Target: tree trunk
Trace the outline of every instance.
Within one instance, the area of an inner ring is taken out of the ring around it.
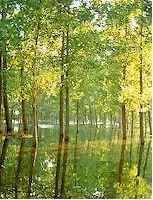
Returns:
[[[55,194],[54,198],[58,198],[59,192],[59,185],[60,173],[61,161],[62,151],[62,147],[64,131],[64,90],[63,92],[64,88],[64,74],[63,74],[61,76],[60,94],[60,105],[59,118],[60,132],[59,137],[59,141],[57,153],[57,162],[56,167],[55,184]],[[61,64],[62,74],[63,72],[64,62],[64,33],[63,31],[62,41],[61,58]]]
[[[2,57],[2,73],[3,87],[2,85],[3,91],[3,98],[5,113],[6,127],[6,131],[7,133],[3,143],[1,155],[0,160],[0,186],[2,186],[2,178],[1,180],[4,170],[4,164],[8,147],[9,141],[8,136],[11,135],[12,131],[11,121],[10,117],[8,101],[7,92],[7,83],[6,72],[7,68],[6,53],[6,47],[5,40],[3,44]],[[4,9],[2,11],[2,17],[1,22],[2,20],[4,24],[4,22],[6,17],[6,13]]]
[[[127,127],[126,112],[125,100],[124,100],[121,106],[122,116],[122,138],[121,153],[119,164],[119,168],[118,181],[120,185],[122,183],[122,179],[124,164],[126,145],[127,133]],[[123,77],[123,84],[125,84],[126,78],[126,67],[128,64],[126,59],[124,66],[123,64],[123,73],[122,71]],[[126,38],[127,32],[127,28],[126,26],[125,33],[126,35],[125,36]],[[128,57],[128,53],[127,52],[125,56]]]
[[[21,70],[21,87],[22,85],[21,93],[21,97],[22,99],[21,104],[22,114],[22,118],[23,132],[26,136],[27,135],[28,129],[27,130],[27,125],[26,110],[26,101],[24,97],[24,76],[23,78],[24,69],[22,65]]]
[[[92,113],[92,107],[90,102],[89,105],[89,112],[90,118],[89,116],[90,122],[90,123],[91,128],[93,126]]]
[[[144,130],[145,136],[144,136],[146,139],[147,131],[147,113],[145,111],[144,116],[144,126],[145,132]]]
[[[113,120],[112,113],[110,113],[110,128],[113,129],[113,121],[112,123]]]
[[[120,185],[122,182],[122,178],[124,163],[124,158],[126,146],[126,112],[125,105],[123,102],[122,107],[122,133],[123,135],[122,140],[121,153],[119,165],[119,168],[118,181]]]
[[[19,153],[18,158],[17,166],[15,174],[15,197],[17,200],[18,196],[18,183],[19,177],[21,166],[22,159],[23,155],[23,150],[25,142],[25,138],[24,138],[27,134],[27,121],[25,109],[26,109],[25,104],[26,103],[24,97],[24,79],[23,75],[24,71],[23,65],[21,68],[21,95],[22,100],[21,101],[22,117],[22,128],[23,134],[21,134],[21,141]]]
[[[3,60],[3,94],[4,102],[5,116],[7,128],[7,134],[12,133],[12,128],[10,116],[9,111],[8,99],[7,94],[6,88],[7,84],[6,73],[7,66],[6,62],[6,58],[4,55]]]
[[[84,109],[84,114],[86,126],[88,125],[87,112],[87,110],[85,106]]]
[[[75,187],[77,184],[77,146],[78,142],[79,128],[79,101],[78,99],[76,105],[76,109],[77,113],[76,111],[77,118],[77,122],[76,133],[75,143],[74,156],[74,167],[75,181]]]
[[[2,87],[3,89],[2,84],[3,84],[2,81],[2,53],[0,50],[0,136],[3,132],[3,121],[2,112],[3,114],[2,109],[2,102],[3,91]]]
[[[32,181],[35,167],[36,158],[37,154],[38,138],[38,129],[37,112],[37,89],[35,80],[36,72],[37,72],[36,68],[37,52],[36,52],[38,40],[40,24],[40,21],[38,21],[37,30],[36,30],[35,47],[35,51],[33,67],[33,79],[32,96],[32,125],[33,131],[32,129],[33,135],[32,141],[31,158],[30,169],[29,180],[28,187],[27,198],[30,198],[31,190]]]
[[[134,113],[132,110],[131,115],[131,136],[130,140],[131,138],[130,145],[130,153],[129,166],[131,169],[132,163],[132,155],[133,141],[133,137],[134,123]]]
[[[89,141],[93,140],[92,139],[92,132],[93,124],[92,117],[92,113],[91,102],[89,102],[89,112],[90,126],[90,137],[88,143],[89,146]]]
[[[86,122],[86,116],[84,114],[84,110],[82,105],[81,119],[82,125],[85,126]]]
[[[143,119],[143,106],[141,102],[140,104],[139,120],[140,122],[140,141],[139,154],[137,170],[137,176],[140,176],[141,167],[142,163],[142,159],[144,148],[144,134]],[[140,66],[139,70],[140,76],[140,97],[142,97],[143,91],[143,76],[142,78],[143,74],[142,76],[143,68],[142,70],[143,65],[142,50],[142,24],[141,26],[140,35],[141,39],[140,50]]]
[[[104,112],[103,119],[103,128],[106,128],[106,114]]]
[[[67,66],[66,73],[66,80],[65,84],[66,96],[66,123],[64,139],[63,150],[63,167],[61,183],[61,197],[64,198],[65,198],[65,181],[67,165],[68,155],[68,151],[69,135],[69,65],[68,61],[69,53],[69,27],[67,30],[67,34],[66,38],[67,36],[66,47],[66,62]]]
[[[140,130],[140,134],[139,139],[140,139],[138,152],[138,156],[137,171],[137,176],[138,178],[141,174],[142,161],[143,157],[144,147],[144,126],[143,128],[144,123],[143,108],[142,98],[143,92],[143,61],[142,48],[143,26],[143,3],[141,0],[141,7],[140,5],[141,12],[141,16],[140,33],[140,58],[139,73],[140,79],[139,77],[140,91],[139,90],[140,98],[140,107],[139,116]],[[138,191],[139,185],[139,179],[137,179],[136,184],[136,189],[137,187],[135,198],[137,198]]]
[[[17,166],[15,174],[15,187],[14,185],[15,191],[15,197],[17,200],[18,196],[18,183],[19,177],[21,166],[22,159],[23,153],[23,149],[25,141],[25,138],[22,138],[21,141],[20,150],[19,151]]]
[[[149,126],[150,132],[150,136],[147,149],[145,163],[144,162],[143,173],[143,179],[145,176],[145,174],[148,161],[150,151],[151,147],[152,137],[152,131],[151,116],[150,111],[148,111],[148,116]]]
[[[95,126],[98,127],[98,122],[97,115],[96,106],[94,104],[94,109],[95,113],[94,111],[95,115]]]

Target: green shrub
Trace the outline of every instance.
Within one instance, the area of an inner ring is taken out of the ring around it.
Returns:
[[[132,169],[128,170],[126,174],[128,174],[123,178],[123,182],[120,186],[119,183],[115,184],[114,186],[116,190],[116,192],[118,196],[118,198],[122,198],[126,199],[133,198],[151,198],[151,188],[149,184],[144,180],[145,179],[139,176],[139,177],[136,176],[137,172],[137,169],[135,165]]]

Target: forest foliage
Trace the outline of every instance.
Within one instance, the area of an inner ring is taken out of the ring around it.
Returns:
[[[152,131],[151,124],[151,0],[55,0],[0,0],[0,122],[1,146],[0,169],[0,185],[1,198],[31,198],[94,198],[150,198],[151,194],[150,168],[151,160],[150,156]],[[50,134],[39,127],[43,124],[55,125]],[[18,131],[15,131],[16,121],[18,125]],[[95,184],[91,183],[94,176]],[[45,155],[49,161],[44,161]],[[10,190],[6,185],[12,185]],[[80,167],[87,164],[86,168]],[[23,166],[23,176],[21,176]]]

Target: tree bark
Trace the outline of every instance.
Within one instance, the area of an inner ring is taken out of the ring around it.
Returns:
[[[123,133],[122,140],[121,153],[119,165],[119,168],[118,181],[120,185],[122,182],[123,169],[124,165],[124,157],[126,146],[126,112],[125,105],[126,104],[122,103],[122,135]]]
[[[93,124],[92,115],[92,110],[91,101],[89,104],[89,109],[90,121],[90,125],[92,128]]]
[[[39,34],[40,25],[40,21],[38,21],[37,29],[36,32],[35,45],[34,49],[35,49],[34,61],[33,66],[33,80],[32,97],[32,116],[33,122],[32,120],[33,136],[32,141],[31,158],[30,169],[29,180],[28,187],[27,198],[30,198],[31,190],[32,181],[35,167],[36,158],[37,154],[38,138],[38,130],[37,113],[37,88],[35,78],[37,70],[36,69],[37,51],[37,46]]]
[[[97,115],[96,106],[94,104],[94,109],[95,113],[94,111],[95,115],[95,125],[97,129],[98,126],[98,122]]]
[[[26,110],[26,101],[24,97],[24,74],[23,76],[24,71],[24,67],[22,65],[21,70],[21,84],[22,88],[21,91],[21,95],[22,101],[21,102],[22,116],[23,131],[23,132],[26,136],[28,131],[27,127],[27,123]]]
[[[140,88],[139,92],[140,96],[140,105],[139,118],[140,130],[140,134],[139,139],[140,139],[138,152],[138,156],[137,171],[137,176],[135,177],[139,177],[141,174],[142,161],[143,157],[144,147],[145,140],[144,142],[144,126],[143,128],[144,123],[143,108],[142,98],[143,92],[143,61],[142,48],[143,42],[142,44],[143,30],[143,1],[139,2],[141,3],[140,7],[141,11],[140,34],[140,57],[139,74],[140,78],[139,79]],[[137,179],[136,184],[136,189],[137,187],[135,198],[137,198],[138,191],[139,185],[139,179]]]
[[[23,134],[21,134],[21,141],[19,153],[18,158],[17,166],[15,174],[15,197],[17,200],[18,196],[18,181],[21,168],[21,164],[23,155],[23,150],[25,142],[25,137],[27,134],[27,121],[25,109],[26,109],[26,104],[24,96],[24,68],[22,64],[20,73],[21,77],[21,84],[20,82],[21,88],[21,96],[22,100],[21,101],[22,117],[22,128]]]
[[[152,137],[152,131],[151,116],[150,111],[148,111],[148,120],[149,124],[150,134],[148,145],[146,155],[146,157],[143,169],[143,179],[145,176],[146,168],[147,166],[149,155],[151,147]]]
[[[64,65],[64,31],[62,37],[62,41],[61,58],[61,67],[63,75],[62,73],[61,77],[60,94],[60,105],[59,118],[60,132],[59,137],[59,141],[57,153],[57,162],[56,167],[55,184],[55,194],[54,198],[58,198],[59,192],[59,183],[60,175],[61,161],[62,151],[62,147],[64,131],[64,90],[63,92],[64,88],[64,75],[63,71]]]
[[[6,52],[6,46],[5,41],[3,41],[2,56],[2,75],[3,87],[2,85],[3,91],[3,98],[5,113],[6,127],[6,131],[7,133],[3,143],[1,155],[0,160],[0,186],[2,186],[2,177],[4,170],[4,164],[8,147],[9,141],[8,136],[11,135],[12,131],[12,127],[11,122],[9,110],[8,100],[7,93],[7,82],[6,73],[7,69]],[[3,7],[2,13],[2,17],[1,22],[2,20],[3,24],[6,18],[6,12],[4,8]]]
[[[68,151],[69,135],[69,63],[68,59],[69,55],[69,28],[67,28],[66,41],[66,62],[67,66],[66,73],[66,80],[65,84],[66,98],[66,116],[64,117],[66,117],[65,121],[66,119],[65,133],[64,137],[63,150],[63,167],[62,171],[61,188],[61,197],[64,198],[65,198],[65,181],[67,165],[68,155]]]
[[[90,127],[90,137],[88,143],[89,146],[89,141],[93,140],[92,139],[92,130],[93,126],[92,113],[91,102],[89,102],[89,113]]]
[[[147,132],[147,113],[145,111],[144,116],[144,130],[145,128],[144,134],[145,139],[146,138]]]
[[[133,137],[134,123],[134,113],[132,110],[131,115],[131,131],[130,144],[130,154],[129,165],[130,169],[132,165],[132,155],[133,141]]]
[[[103,128],[106,128],[106,113],[104,113],[103,118]]]
[[[76,110],[77,122],[76,133],[75,142],[74,157],[74,167],[75,181],[75,187],[77,184],[77,146],[78,142],[79,128],[79,100],[77,100],[76,105]]]
[[[140,140],[139,155],[137,169],[137,176],[140,176],[142,162],[142,158],[144,149],[144,133],[143,120],[144,122],[143,117],[143,106],[141,102],[140,105],[139,119],[140,123]],[[139,83],[140,81],[140,97],[142,97],[143,93],[143,73],[142,75],[143,69],[143,65],[142,50],[142,25],[141,23],[140,34],[141,39],[140,48],[140,65],[139,70],[140,78]]]
[[[2,80],[2,52],[0,49],[0,136],[3,132],[3,121],[2,112],[3,114],[2,109],[2,98],[3,94],[2,83],[3,85]]]
[[[85,106],[84,109],[84,113],[85,121],[86,127],[88,124],[87,111],[86,107]]]
[[[123,102],[121,106],[122,118],[122,138],[121,153],[119,164],[119,168],[118,181],[120,185],[122,182],[123,170],[124,166],[125,152],[126,148],[127,132],[127,126],[126,111],[126,107],[125,100],[123,100]],[[122,74],[123,74],[123,84],[125,84],[126,78],[126,68],[128,64],[126,59],[124,62]],[[125,28],[125,39],[126,41],[127,31],[127,25]],[[125,56],[126,58],[128,57],[128,53],[127,52]]]

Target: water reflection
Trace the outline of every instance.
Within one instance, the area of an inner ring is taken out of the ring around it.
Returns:
[[[93,198],[101,196],[98,189],[95,191],[96,186],[97,188],[97,181],[99,175],[103,178],[107,177],[112,185],[114,180],[119,154],[120,156],[120,149],[118,146],[118,132],[114,130],[110,129],[106,129],[87,126],[80,126],[77,153],[77,171],[74,175],[74,154],[76,127],[72,126],[70,128],[70,137],[68,169],[66,178],[68,191],[74,193],[74,178],[76,181],[76,188],[80,186],[82,191],[84,187],[91,195],[87,197]],[[54,191],[55,172],[56,162],[57,148],[59,132],[58,125],[43,124],[39,124],[39,130],[41,133],[41,137],[39,141],[38,150],[36,161],[36,165],[33,176],[32,189],[32,198],[52,198]],[[12,137],[9,142],[9,148],[7,154],[7,158],[5,162],[5,174],[3,177],[4,188],[1,192],[1,198],[15,198],[15,173],[17,169],[18,165],[19,151],[21,144],[21,138]],[[18,191],[18,198],[26,198],[28,180],[30,169],[30,165],[29,167],[31,153],[32,137],[25,138],[23,151],[22,156],[22,160],[20,164],[20,168],[18,176],[18,181],[16,182]],[[15,124],[15,129],[19,125]],[[83,193],[80,197],[84,198]],[[116,136],[116,138],[113,138],[112,135]],[[112,130],[114,133],[112,134]],[[149,166],[151,164],[151,160]]]

